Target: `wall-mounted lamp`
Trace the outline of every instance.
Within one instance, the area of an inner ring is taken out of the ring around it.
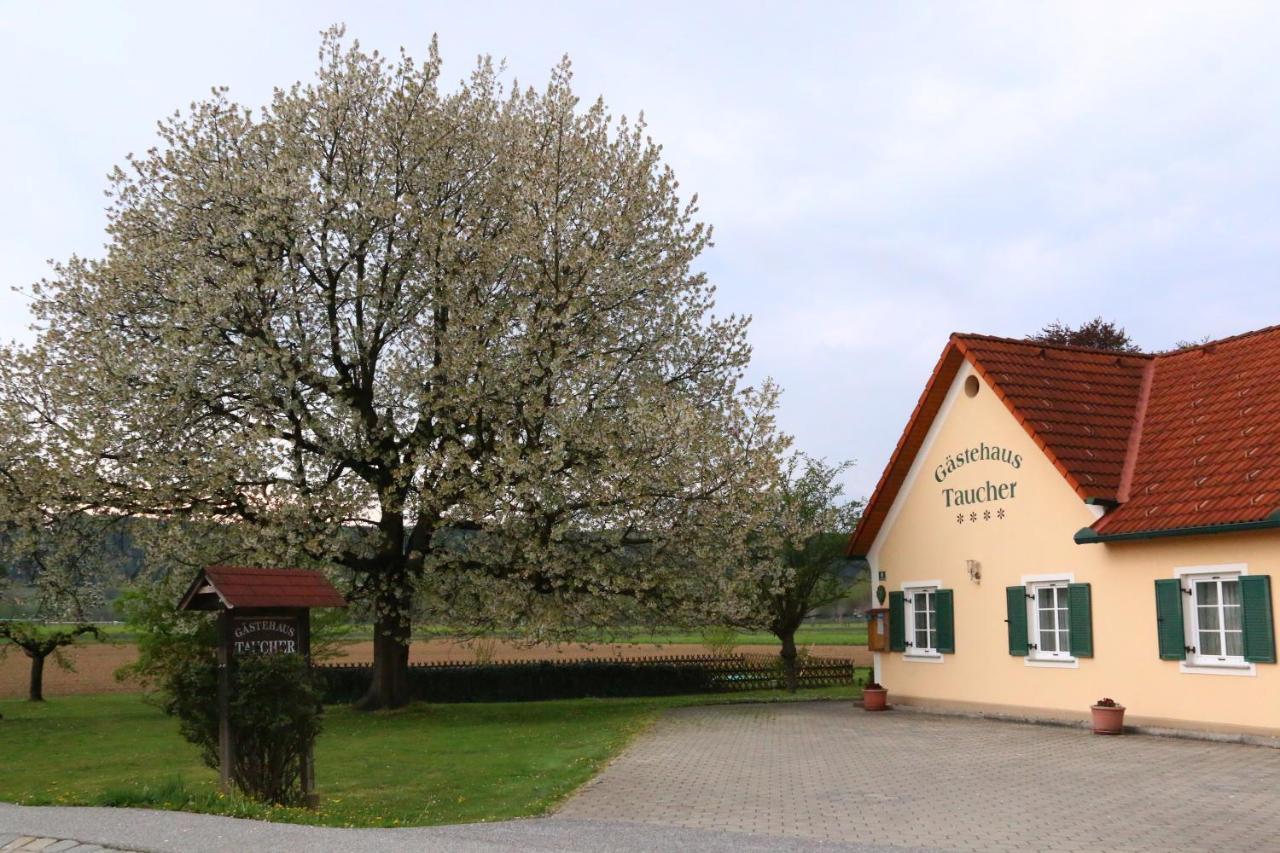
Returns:
[[[966,561],[970,580],[975,583],[980,583],[981,577],[981,571],[980,564],[975,560],[970,559]]]

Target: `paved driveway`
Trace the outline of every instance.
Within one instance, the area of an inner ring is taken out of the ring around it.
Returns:
[[[1079,729],[929,716],[907,712],[868,714],[841,702],[681,709],[673,712],[560,809],[560,818],[617,820],[833,841],[854,841],[942,850],[1015,851],[1280,850],[1280,749],[1146,736],[1100,737]]]
[[[550,818],[492,824],[393,830],[347,830],[263,823],[202,815],[117,809],[29,808],[0,804],[0,848],[15,834],[75,839],[122,848],[199,853],[224,850],[287,851],[438,851],[488,853],[511,851],[687,851],[739,853],[896,850],[1069,851],[1280,850],[1280,749],[1139,736],[1104,738],[1074,729],[896,713],[867,714],[845,702],[689,708],[671,712]]]
[[[10,853],[99,853],[128,850],[167,853],[299,853],[529,853],[742,853],[903,853],[900,849],[771,837],[630,822],[582,821],[555,817],[484,824],[394,829],[345,829],[273,823],[197,814],[129,809],[54,807],[24,807],[0,803],[0,850]]]

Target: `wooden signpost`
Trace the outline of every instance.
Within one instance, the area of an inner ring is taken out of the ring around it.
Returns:
[[[231,673],[237,656],[249,654],[300,654],[310,665],[310,609],[314,607],[346,607],[345,599],[320,572],[297,569],[273,569],[231,566],[209,566],[197,575],[179,603],[179,610],[218,612],[218,651],[219,757],[220,785],[224,792],[231,792],[235,749],[234,738],[230,723]],[[313,755],[309,752],[303,759],[302,788],[308,805],[316,805]]]

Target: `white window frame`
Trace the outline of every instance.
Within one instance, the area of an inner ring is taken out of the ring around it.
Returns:
[[[1076,580],[1073,573],[1055,573],[1051,574],[1024,575],[1021,579],[1027,597],[1025,603],[1027,614],[1026,622],[1028,633],[1028,654],[1024,659],[1024,665],[1032,667],[1047,668],[1074,669],[1079,668],[1079,659],[1070,653],[1069,626],[1067,626],[1068,646],[1067,650],[1060,652],[1044,652],[1038,648],[1040,637],[1040,621],[1038,601],[1038,591],[1045,587],[1066,588]],[[1030,648],[1033,644],[1037,648]]]
[[[1242,676],[1256,676],[1256,665],[1240,656],[1207,656],[1199,653],[1199,615],[1195,596],[1196,580],[1239,578],[1248,575],[1248,565],[1243,563],[1178,567],[1174,572],[1181,589],[1191,588],[1192,593],[1179,592],[1183,609],[1184,645],[1198,649],[1195,653],[1188,652],[1186,660],[1180,662],[1180,672],[1195,674]]]
[[[941,580],[929,580],[927,581],[912,581],[903,583],[901,588],[904,595],[904,620],[906,624],[906,635],[907,645],[904,654],[904,660],[919,662],[942,663],[945,657],[935,648],[922,649],[914,645],[915,633],[915,618],[914,595],[923,592],[934,596],[934,614],[936,619],[936,594],[942,587]],[[935,620],[932,633],[938,634]]]

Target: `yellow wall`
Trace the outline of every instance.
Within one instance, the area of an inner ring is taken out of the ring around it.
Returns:
[[[907,482],[868,556],[876,583],[894,592],[906,582],[935,580],[954,591],[956,653],[944,655],[941,663],[909,661],[900,653],[879,653],[877,678],[889,689],[892,701],[967,707],[1044,716],[1083,717],[1094,700],[1109,695],[1128,707],[1128,722],[1280,734],[1280,664],[1256,664],[1254,676],[1189,673],[1158,657],[1153,580],[1172,577],[1178,567],[1245,563],[1250,574],[1273,574],[1273,598],[1280,583],[1280,534],[1270,531],[1086,545],[1075,545],[1072,534],[1096,520],[1095,509],[1084,504],[983,380],[974,398],[961,390],[972,369],[967,363],[962,369]],[[1081,659],[1075,669],[1034,667],[1008,653],[1005,587],[1022,584],[1024,575],[1071,573],[1076,581],[1092,584],[1094,657]],[[957,508],[946,508],[942,488],[970,488],[987,483],[1018,482],[1015,498],[965,508],[966,522],[956,523]],[[982,442],[1007,448],[1022,456],[1019,468],[995,460],[968,464],[937,481],[934,471],[946,456]],[[978,561],[982,579],[976,583],[969,579],[966,560]],[[979,522],[968,522],[968,511],[979,513]],[[980,517],[987,508],[994,514],[988,522]]]

